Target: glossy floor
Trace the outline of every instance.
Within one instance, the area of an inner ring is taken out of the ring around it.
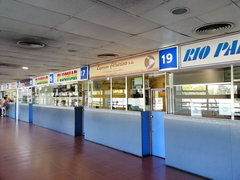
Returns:
[[[156,157],[152,157],[140,158],[121,152],[93,143],[86,141],[81,137],[76,138],[35,126],[22,122],[15,122],[14,120],[6,118],[0,118],[0,180],[41,180],[45,179],[54,180],[90,180],[120,180],[131,179],[135,180],[142,179],[150,180],[153,179],[162,180],[166,179],[171,180],[200,180],[202,178],[168,167],[164,166],[164,160]]]

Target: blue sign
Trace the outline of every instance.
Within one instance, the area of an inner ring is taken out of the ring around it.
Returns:
[[[49,75],[49,84],[54,84],[54,74],[52,73],[50,74]]]
[[[159,51],[159,68],[160,70],[164,70],[177,69],[178,67],[178,47],[170,47],[172,48],[163,49]]]
[[[80,70],[80,79],[83,80],[87,80],[88,78],[88,73],[89,75],[88,70],[88,66],[84,66],[86,67],[81,67]]]
[[[19,81],[17,81],[17,88],[20,88],[21,86],[21,82]]]
[[[31,77],[29,80],[29,86],[33,86],[33,79]]]

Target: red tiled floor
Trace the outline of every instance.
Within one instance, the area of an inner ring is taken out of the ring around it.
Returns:
[[[139,180],[143,179],[150,180],[197,180],[204,179],[166,166],[163,159],[155,157],[149,157],[141,158],[93,143],[86,141],[81,137],[73,137],[55,132],[26,123],[22,122],[15,122],[14,120],[6,118],[0,118],[0,180],[56,180],[126,180]]]

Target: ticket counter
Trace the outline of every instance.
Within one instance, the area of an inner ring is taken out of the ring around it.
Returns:
[[[32,109],[33,117],[33,124],[39,126],[53,130],[73,136],[77,136],[82,135],[82,107],[62,107],[42,105],[33,105]]]

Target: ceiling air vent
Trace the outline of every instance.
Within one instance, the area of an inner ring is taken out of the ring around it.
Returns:
[[[202,26],[195,29],[194,32],[199,35],[207,35],[216,34],[220,33],[227,32],[234,28],[234,23],[228,22],[219,22],[221,23],[216,23],[206,24]]]
[[[101,58],[111,58],[118,57],[118,54],[110,53],[103,53],[105,54],[100,54],[96,57]]]
[[[32,40],[21,40],[17,42],[17,45],[22,48],[35,49],[37,49],[42,48],[46,46],[47,45],[43,43],[38,41]]]

